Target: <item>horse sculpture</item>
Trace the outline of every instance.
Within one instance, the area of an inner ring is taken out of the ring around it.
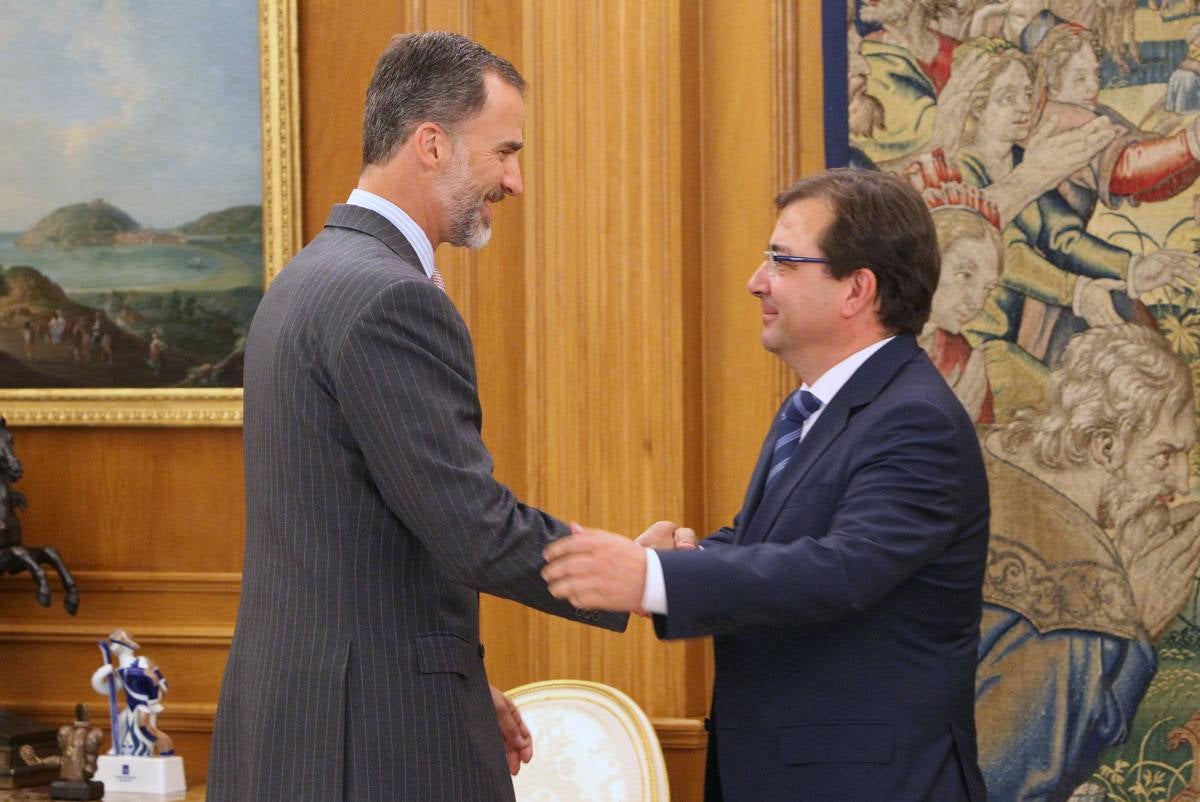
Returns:
[[[23,494],[13,489],[11,485],[21,478],[24,469],[12,449],[13,439],[4,418],[0,416],[0,575],[29,572],[35,581],[37,601],[44,607],[50,606],[51,594],[49,582],[41,565],[50,565],[57,571],[66,592],[64,607],[71,616],[77,612],[79,600],[74,579],[56,551],[49,547],[22,547],[22,527],[16,512],[27,505]]]

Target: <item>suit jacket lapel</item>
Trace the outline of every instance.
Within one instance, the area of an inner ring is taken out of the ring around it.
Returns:
[[[795,455],[780,475],[777,484],[762,497],[749,520],[744,523],[739,543],[750,544],[765,540],[789,496],[799,483],[806,480],[815,482],[821,480],[820,470],[813,471],[821,456],[844,430],[852,413],[874,400],[895,375],[899,368],[915,354],[918,348],[913,335],[899,335],[864,362],[824,409],[798,446]],[[762,493],[762,456],[756,470],[754,480],[760,497]],[[764,454],[770,451],[774,439],[770,437],[764,447]]]
[[[326,228],[340,228],[356,231],[376,238],[394,252],[408,266],[413,267],[424,276],[418,256],[405,235],[383,216],[372,210],[349,204],[335,204],[332,209],[326,223]]]

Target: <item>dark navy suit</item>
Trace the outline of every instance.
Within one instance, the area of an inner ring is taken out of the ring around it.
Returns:
[[[713,636],[716,662],[706,799],[730,802],[982,802],[987,797],[977,762],[973,709],[974,682],[989,521],[987,482],[976,436],[968,415],[911,335],[900,335],[871,356],[828,403],[777,480],[764,494],[763,485],[776,428],[769,434],[735,524],[705,539],[702,551],[660,552],[669,614],[654,618],[660,638]]]

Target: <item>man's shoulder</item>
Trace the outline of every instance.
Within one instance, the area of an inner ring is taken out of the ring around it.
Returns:
[[[883,409],[902,406],[918,406],[940,410],[943,415],[957,423],[973,427],[962,405],[925,351],[918,347],[896,370],[893,378],[880,391],[876,403]]]
[[[337,285],[350,282],[363,289],[372,287],[382,290],[395,284],[415,281],[430,282],[415,255],[407,258],[373,235],[352,229],[327,227],[292,259],[275,280],[298,285]]]

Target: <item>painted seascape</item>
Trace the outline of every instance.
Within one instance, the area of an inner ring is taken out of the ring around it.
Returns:
[[[8,127],[0,161],[0,388],[86,388],[241,387],[243,338],[263,290],[262,207],[257,5],[229,0],[172,3],[169,7],[149,2],[0,2],[0,71],[7,75]]]

